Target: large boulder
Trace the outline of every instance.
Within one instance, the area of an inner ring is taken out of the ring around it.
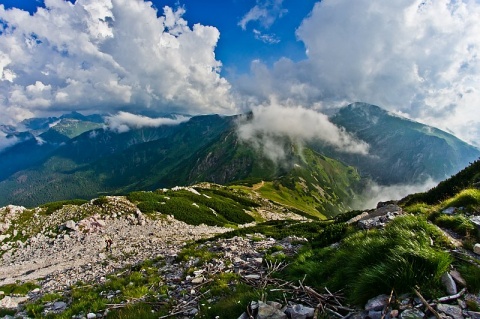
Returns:
[[[65,223],[64,227],[70,230],[75,230],[73,231],[77,230],[77,226],[75,222],[73,220],[69,220],[66,222]]]

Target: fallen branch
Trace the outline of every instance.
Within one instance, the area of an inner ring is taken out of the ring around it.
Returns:
[[[414,290],[415,294],[419,297],[422,302],[432,313],[437,319],[441,319],[440,315],[435,311],[432,307],[425,299],[420,293],[417,289],[414,288]]]
[[[452,300],[457,299],[463,295],[466,291],[466,288],[463,288],[461,291],[456,294],[439,298],[435,301],[440,302],[444,302]]]
[[[386,315],[388,311],[389,310],[393,295],[394,291],[394,288],[392,288],[387,304],[387,306],[383,311],[381,319],[385,319]]]
[[[344,316],[335,311],[328,308],[325,308],[327,312],[329,312],[340,318],[343,318]]]

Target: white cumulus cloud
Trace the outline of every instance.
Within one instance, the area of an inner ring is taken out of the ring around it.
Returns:
[[[258,149],[262,150],[269,158],[275,161],[283,160],[285,156],[285,151],[283,145],[279,143],[279,139],[286,138],[297,145],[302,145],[306,142],[311,141],[320,141],[345,152],[367,155],[369,147],[365,142],[357,139],[346,132],[329,121],[327,116],[314,110],[308,109],[295,105],[287,105],[277,102],[273,97],[269,103],[252,108],[253,118],[239,122],[238,129],[237,129],[240,139],[249,142]]]
[[[106,124],[108,128],[119,133],[122,133],[128,131],[133,128],[150,127],[158,127],[164,125],[176,125],[189,120],[191,118],[184,116],[178,116],[174,118],[151,118],[146,116],[133,114],[131,113],[121,111],[116,114],[108,116],[106,118]]]
[[[304,19],[297,31],[297,37],[305,44],[307,58],[299,62],[294,62],[286,58],[279,60],[270,68],[256,60],[252,65],[252,74],[240,79],[237,84],[239,91],[260,103],[273,93],[281,100],[294,100],[307,107],[313,106],[320,101],[324,104],[338,105],[347,102],[361,101],[379,105],[395,112],[406,114],[409,118],[452,131],[458,136],[479,146],[480,105],[480,2],[467,0],[393,0],[389,1],[373,0],[325,0],[316,3],[310,15]]]
[[[221,62],[215,59],[215,50],[220,34],[216,28],[197,24],[190,27],[182,17],[185,11],[181,8],[174,10],[166,6],[160,16],[150,2],[123,0],[77,0],[75,4],[62,0],[45,0],[45,8],[39,8],[32,15],[19,9],[6,9],[0,4],[0,96],[0,109],[3,123],[14,123],[27,117],[71,110],[90,111],[114,112],[119,109],[140,113],[146,108],[163,112],[179,112],[195,114],[216,113],[228,114],[235,113],[235,106],[230,94],[231,88],[227,80],[220,76]]]

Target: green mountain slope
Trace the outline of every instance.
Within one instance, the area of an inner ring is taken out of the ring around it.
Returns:
[[[40,137],[47,142],[42,145],[32,140],[30,146],[18,144],[14,152],[0,152],[0,162],[6,169],[2,171],[0,186],[0,206],[12,203],[33,206],[50,201],[78,198],[92,198],[105,193],[120,194],[136,190],[150,190],[178,185],[189,185],[205,181],[221,184],[237,184],[252,185],[264,181],[262,192],[274,194],[270,199],[296,205],[302,201],[302,210],[318,217],[332,216],[349,208],[349,204],[362,186],[358,173],[381,184],[412,183],[425,180],[428,176],[440,180],[459,170],[480,156],[479,150],[442,131],[392,115],[376,106],[360,103],[355,103],[341,110],[332,118],[333,122],[370,144],[369,156],[346,154],[320,144],[310,145],[301,151],[287,139],[281,142],[287,159],[277,164],[267,158],[258,150],[238,139],[236,132],[236,117],[223,117],[216,115],[197,116],[179,125],[142,128],[120,133],[101,128],[80,133],[86,129],[100,125],[95,118],[84,118],[80,115],[74,114],[60,118],[31,121],[30,126],[42,127],[55,120],[58,124],[45,132]],[[76,121],[82,122],[80,126],[75,126]]]
[[[348,131],[369,144],[371,156],[361,156],[329,151],[329,156],[339,158],[349,164],[359,168],[360,172],[370,176],[376,181],[382,184],[410,183],[424,181],[428,176],[436,180],[442,180],[461,170],[471,162],[480,157],[480,151],[476,148],[443,131],[394,115],[376,106],[364,103],[354,103],[340,110],[336,115],[331,118],[332,122],[343,127]]]
[[[97,130],[85,133],[69,141],[58,149],[38,167],[19,172],[8,179],[0,183],[0,205],[11,203],[32,206],[45,202],[75,198],[91,198],[105,192],[118,193],[140,189],[153,189],[166,186],[162,179],[170,170],[199,149],[209,143],[221,133],[231,122],[231,118],[224,118],[215,115],[198,117],[176,126],[166,126],[134,130],[120,134],[111,131]]]
[[[86,133],[68,142],[37,168],[20,172],[0,184],[0,205],[10,203],[33,206],[50,201],[78,198],[93,198],[105,193],[116,194],[139,190],[151,190],[179,185],[189,185],[206,181],[220,184],[241,183],[249,185],[264,180],[264,186],[258,191],[267,198],[300,209],[303,213],[320,218],[330,217],[350,209],[349,204],[360,187],[360,178],[356,170],[330,158],[325,157],[309,149],[298,150],[291,145],[284,145],[289,151],[286,162],[274,163],[249,145],[239,140],[235,132],[234,119],[217,116],[201,116],[176,126],[142,129],[119,134],[108,131],[98,130]]]

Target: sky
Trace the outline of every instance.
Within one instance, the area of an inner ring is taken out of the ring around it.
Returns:
[[[357,101],[375,104],[402,116],[443,129],[476,146],[480,146],[480,0],[304,0],[300,1],[288,0],[175,0],[146,2],[142,0],[80,0],[68,2],[61,0],[0,0],[0,124],[14,125],[25,118],[63,114],[74,110],[85,114],[94,113],[110,114],[111,121],[118,127],[165,122],[145,119],[172,112],[186,115],[207,114],[237,114],[252,110],[258,120],[241,131],[246,139],[267,128],[272,135],[288,135],[297,140],[308,140],[315,136],[348,152],[367,153],[369,147],[331,124],[326,116],[340,107]],[[0,133],[0,147],[12,144]],[[285,126],[300,128],[286,131]]]

